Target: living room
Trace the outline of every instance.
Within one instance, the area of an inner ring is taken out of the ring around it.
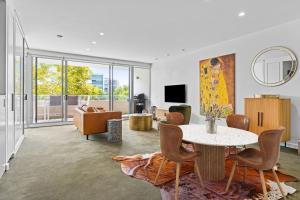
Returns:
[[[299,1],[242,1],[232,0],[224,2],[219,0],[149,2],[132,0],[124,2],[118,1],[72,1],[0,0],[1,19],[0,56],[0,111],[0,199],[210,199],[299,199],[300,156],[300,97],[297,87],[300,82],[298,69],[300,22]]]

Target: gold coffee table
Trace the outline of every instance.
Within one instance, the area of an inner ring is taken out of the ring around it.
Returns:
[[[152,129],[152,114],[131,114],[129,117],[129,127],[131,130],[140,131],[148,131]]]

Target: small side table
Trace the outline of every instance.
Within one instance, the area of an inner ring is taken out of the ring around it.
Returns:
[[[122,142],[122,119],[111,119],[107,121],[108,130],[108,134],[107,141],[113,143],[117,143]]]

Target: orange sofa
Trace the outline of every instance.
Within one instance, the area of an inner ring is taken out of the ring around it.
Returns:
[[[84,110],[77,108],[75,109],[74,118],[74,124],[79,130],[83,135],[86,135],[87,141],[89,135],[107,132],[107,120],[112,119],[121,119],[122,117],[122,113],[120,112],[88,112],[90,111],[85,112]]]

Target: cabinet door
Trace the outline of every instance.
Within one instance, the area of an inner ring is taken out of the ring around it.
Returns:
[[[245,99],[245,115],[248,116],[248,117],[250,121],[249,127],[249,131],[259,134],[260,133],[259,120],[259,113],[261,110],[261,106],[260,99]]]
[[[271,129],[278,128],[279,124],[279,100],[277,99],[264,99],[264,100],[262,103],[262,107],[260,120],[261,120],[259,124],[260,124],[260,130],[262,133],[262,131]]]

